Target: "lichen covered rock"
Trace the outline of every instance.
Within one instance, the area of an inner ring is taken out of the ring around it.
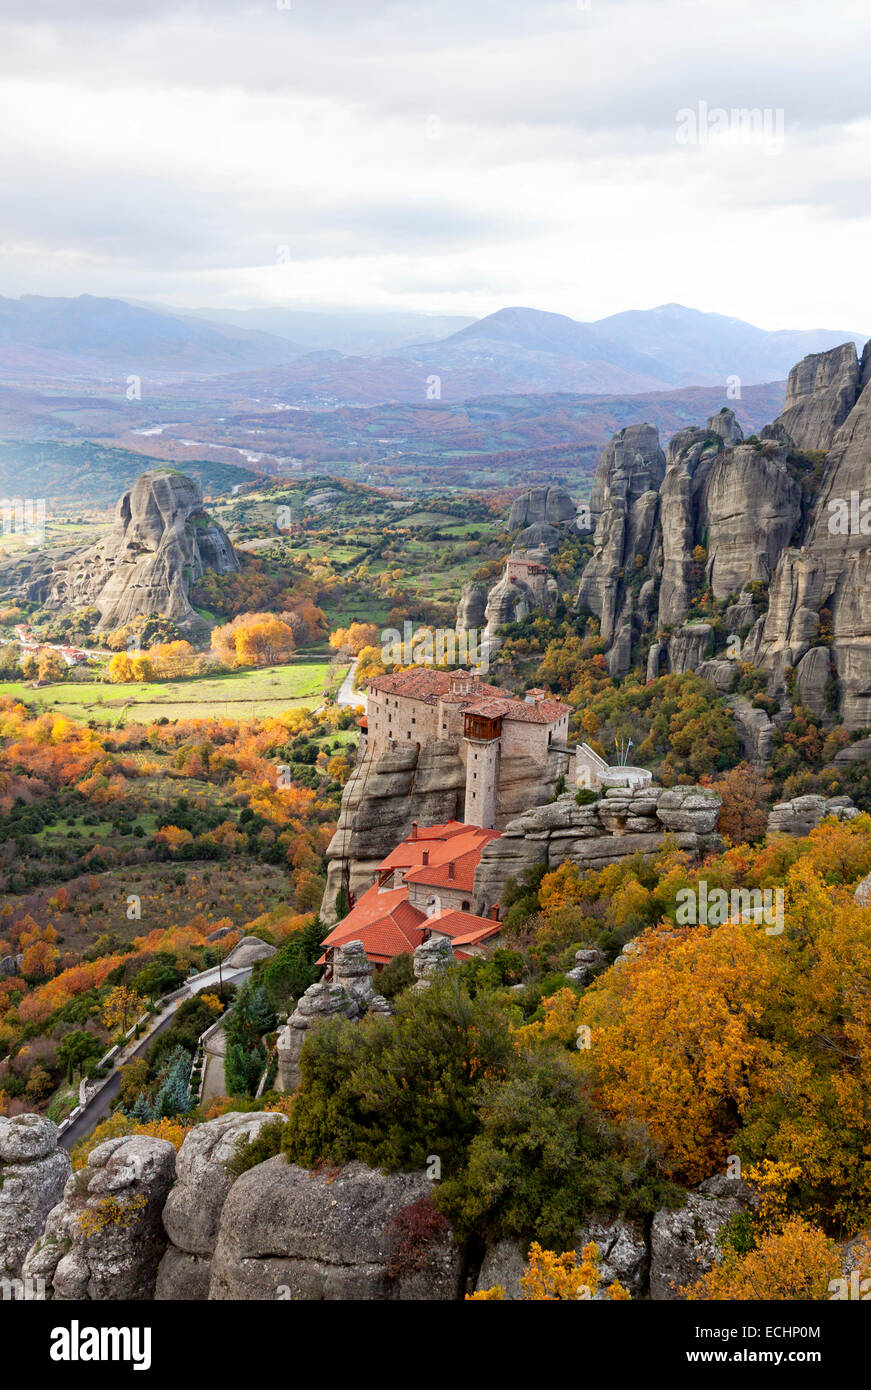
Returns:
[[[61,1200],[48,1215],[44,1231],[27,1254],[22,1271],[25,1277],[44,1280],[48,1296],[62,1301],[95,1299],[150,1300],[153,1296],[158,1266],[166,1246],[166,1237],[160,1216],[175,1173],[175,1149],[168,1141],[144,1136],[112,1138],[97,1146],[89,1155],[88,1166],[70,1175]]]
[[[220,1300],[451,1300],[460,1297],[462,1257],[447,1223],[435,1218],[424,1224],[424,1238],[418,1242],[403,1240],[403,1226],[414,1232],[414,1208],[428,1210],[433,1186],[423,1173],[384,1173],[355,1162],[337,1170],[307,1171],[277,1156],[244,1173],[232,1187],[222,1212],[219,1238],[213,1261],[209,1298]]]
[[[24,1114],[11,1118],[0,1117],[0,1278],[18,1278],[30,1247],[41,1233],[48,1214],[60,1199],[71,1170],[69,1155],[58,1146],[58,1129],[46,1116]]]

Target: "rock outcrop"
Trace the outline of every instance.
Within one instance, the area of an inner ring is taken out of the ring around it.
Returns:
[[[646,1292],[649,1264],[649,1251],[642,1223],[616,1218],[603,1217],[585,1222],[572,1237],[567,1247],[580,1253],[587,1244],[594,1243],[599,1249],[598,1267],[601,1277],[599,1293],[594,1297],[602,1298],[608,1285],[617,1281],[635,1298],[642,1297]],[[496,1286],[502,1286],[509,1301],[522,1299],[520,1280],[526,1266],[525,1243],[512,1240],[502,1240],[489,1244],[476,1283],[476,1291],[486,1290]]]
[[[473,581],[463,587],[458,605],[455,627],[457,632],[476,632],[484,627],[486,618],[487,598],[487,587],[479,581]]]
[[[831,447],[838,429],[843,424],[856,402],[860,387],[860,371],[856,348],[852,343],[805,358],[789,372],[785,406],[779,420],[799,450],[824,451]]]
[[[170,1190],[163,1212],[163,1224],[170,1243],[161,1261],[156,1282],[155,1298],[162,1301],[203,1300],[208,1297],[212,1258],[217,1243],[222,1210],[235,1178],[226,1165],[236,1154],[240,1141],[245,1137],[252,1141],[266,1124],[287,1122],[285,1115],[269,1113],[246,1114],[231,1112],[217,1119],[194,1127],[187,1135],[177,1157],[175,1185]]]
[[[462,1254],[445,1222],[416,1258],[408,1253],[400,1236],[404,1212],[432,1196],[432,1185],[423,1173],[381,1173],[354,1162],[338,1170],[311,1172],[291,1164],[279,1155],[243,1174],[232,1187],[224,1205],[213,1263],[209,1298],[220,1300],[456,1300],[461,1294]]]
[[[0,1117],[0,1278],[17,1279],[21,1274],[25,1257],[42,1230],[47,1216],[60,1199],[71,1170],[70,1156],[58,1146],[58,1131],[56,1125],[46,1117],[33,1114],[24,1114],[11,1118]]]
[[[277,1087],[287,1093],[296,1090],[300,1082],[300,1056],[308,1030],[321,1019],[336,1017],[357,1020],[369,1012],[390,1013],[388,1002],[373,989],[371,975],[372,967],[366,956],[362,942],[353,940],[335,949],[332,964],[332,980],[317,981],[305,991],[277,1040],[278,1066]]]
[[[658,490],[665,474],[665,461],[656,427],[644,424],[623,428],[606,447],[597,470],[591,498],[591,512],[595,521],[594,552],[581,577],[577,601],[600,617],[602,638],[615,644],[615,655],[610,667],[612,676],[624,674],[630,666],[635,604],[628,578],[639,572],[647,574],[659,568],[659,547],[656,528],[659,506]]]
[[[474,892],[489,901],[499,901],[509,877],[519,881],[524,871],[541,864],[552,870],[567,860],[585,870],[598,870],[628,855],[657,853],[671,836],[676,847],[698,855],[720,844],[715,832],[721,804],[720,796],[710,788],[687,786],[666,789],[650,784],[636,789],[611,788],[593,804],[579,806],[573,794],[567,792],[551,803],[531,810],[507,824],[500,838],[486,844],[476,871]]]
[[[427,988],[435,976],[450,968],[456,962],[450,941],[444,937],[434,937],[415,948],[413,955],[413,968],[415,980],[415,988],[419,990]]]
[[[222,574],[239,570],[238,559],[224,530],[206,514],[196,482],[172,470],[155,470],[142,474],[118,503],[114,525],[107,535],[90,548],[76,553],[54,570],[45,603],[50,609],[65,610],[93,606],[100,611],[98,630],[116,630],[142,615],[162,616],[173,621],[185,636],[200,636],[206,626],[189,603],[189,588],[208,568]]]
[[[805,836],[826,818],[833,816],[840,820],[852,819],[860,813],[848,796],[839,796],[827,799],[820,795],[810,794],[775,804],[769,813],[767,824],[768,834],[780,833],[795,836]]]
[[[668,671],[696,670],[718,658],[722,636],[713,636],[714,650],[701,650],[691,618],[694,598],[707,587],[715,603],[728,603],[725,630],[742,638],[741,659],[768,672],[770,694],[786,697],[795,671],[798,698],[820,718],[839,718],[851,729],[871,725],[871,497],[866,490],[871,455],[871,344],[859,360],[852,342],[802,361],[790,374],[786,408],[778,420],[747,442],[732,411],[726,408],[709,418],[705,428],[683,428],[669,442],[663,476],[649,426],[620,431],[606,448],[598,468],[590,506],[596,523],[594,554],[581,579],[577,601],[600,618],[610,673],[621,676],[639,659],[646,663],[648,680]],[[729,690],[728,667],[717,667],[717,689]],[[827,451],[821,474],[813,455]]]
[[[773,747],[774,725],[765,710],[754,707],[745,697],[734,695],[727,702],[734,718],[743,758],[755,766],[762,767],[770,760]]]
[[[341,887],[345,865],[349,865],[350,892],[358,897],[371,885],[377,864],[410,833],[413,820],[423,825],[445,823],[452,819],[462,819],[465,799],[465,772],[456,740],[441,740],[423,747],[395,745],[377,760],[366,750],[343,791],[337,829],[327,849],[328,877],[320,916],[327,925],[336,921],[336,899]]]
[[[574,519],[576,512],[575,506],[569,494],[561,485],[541,485],[530,488],[515,499],[510,510],[508,522],[509,532],[519,528],[539,524],[557,527]]]
[[[692,1285],[721,1258],[718,1236],[724,1225],[734,1216],[747,1209],[750,1204],[749,1190],[741,1180],[717,1176],[702,1183],[695,1192],[690,1192],[685,1207],[658,1211],[654,1217],[650,1237],[650,1299],[657,1301],[671,1301],[681,1298],[681,1289]]]
[[[37,1239],[25,1259],[22,1272],[26,1278],[45,1280],[47,1296],[64,1301],[93,1299],[149,1300],[153,1297],[158,1266],[167,1244],[161,1215],[175,1172],[176,1149],[168,1141],[149,1137],[110,1138],[92,1150],[86,1167],[69,1176],[62,1199],[49,1213],[43,1234]]]
[[[546,573],[549,555],[542,549],[517,550],[509,556],[503,575],[489,591],[484,616],[484,633],[483,640],[488,656],[494,654],[501,644],[500,629],[511,623],[521,622],[533,612],[550,613],[558,599],[558,585],[552,575]],[[512,561],[530,561],[541,573],[527,573],[525,577],[518,573]]]
[[[255,935],[250,935],[242,938],[224,960],[224,966],[236,969],[248,967],[261,960],[269,958],[276,954],[277,948],[264,941]]]

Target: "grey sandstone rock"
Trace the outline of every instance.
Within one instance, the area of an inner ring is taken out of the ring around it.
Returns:
[[[853,818],[860,813],[848,796],[827,799],[819,795],[811,794],[775,804],[769,813],[767,827],[769,835],[779,833],[797,836],[805,836],[826,818],[832,816],[842,820]]]
[[[154,1290],[158,1266],[167,1242],[160,1216],[175,1172],[175,1149],[168,1141],[144,1136],[109,1139],[90,1152],[87,1167],[70,1175],[62,1199],[49,1214],[43,1232],[24,1259],[23,1276],[45,1280],[49,1297],[63,1301],[88,1299],[151,1300]]]
[[[53,571],[46,607],[66,610],[94,605],[100,610],[99,630],[118,629],[143,614],[160,615],[173,621],[186,636],[201,636],[206,626],[189,602],[188,587],[210,569],[222,575],[240,568],[232,545],[222,528],[206,514],[197,483],[177,472],[159,468],[142,474],[118,503],[113,528],[93,546],[76,554]]]
[[[731,696],[727,702],[733,714],[743,756],[754,765],[761,767],[770,760],[774,736],[774,725],[765,711],[753,707],[748,700],[741,696]]]
[[[507,527],[511,531],[537,523],[556,526],[573,519],[575,515],[575,507],[569,494],[561,485],[540,485],[529,489],[514,500],[511,507]]]
[[[584,1246],[594,1242],[599,1251],[598,1264],[601,1280],[597,1298],[602,1298],[608,1285],[618,1281],[635,1298],[640,1297],[645,1290],[649,1260],[645,1235],[640,1223],[617,1218],[604,1217],[587,1220],[574,1234],[567,1248],[574,1249],[580,1258]],[[522,1299],[520,1280],[526,1266],[525,1250],[527,1242],[505,1239],[488,1244],[476,1282],[476,1291],[502,1286],[509,1301]]]
[[[58,1128],[46,1117],[33,1114],[24,1114],[11,1118],[0,1117],[0,1278],[17,1279],[21,1273],[24,1260],[31,1246],[41,1233],[48,1214],[60,1199],[71,1170],[70,1156],[58,1146]]]
[[[217,1241],[221,1212],[235,1178],[226,1168],[244,1137],[254,1140],[266,1124],[287,1122],[285,1115],[269,1113],[249,1114],[230,1112],[215,1120],[195,1126],[187,1135],[178,1153],[175,1184],[170,1190],[162,1215],[164,1228],[170,1243],[161,1261],[156,1282],[155,1298],[162,1301],[201,1300],[208,1297],[212,1258]]]
[[[789,372],[785,409],[778,419],[798,448],[805,450],[826,450],[831,447],[836,433],[855,405],[859,393],[860,369],[855,346],[850,342],[839,347],[806,357]]]
[[[650,784],[631,791],[625,788],[611,788],[595,803],[579,808],[569,792],[548,805],[537,807],[508,823],[501,837],[486,844],[475,873],[474,894],[498,902],[509,877],[519,881],[526,869],[542,864],[551,869],[568,860],[585,870],[598,870],[631,854],[656,854],[669,841],[694,855],[716,846],[712,841],[722,800],[713,789],[691,786],[666,789]]]
[[[300,1056],[308,1030],[323,1018],[342,1017],[356,1021],[368,1012],[385,1014],[390,1012],[387,1001],[373,990],[370,966],[362,942],[354,939],[335,949],[332,964],[332,981],[320,980],[306,990],[286,1024],[279,1033],[277,1041],[278,1068],[277,1089],[287,1092],[296,1090],[300,1082]]]
[[[249,966],[262,959],[267,959],[276,954],[276,947],[265,942],[260,938],[252,935],[243,937],[228,955],[223,964],[233,968],[243,968]]]
[[[280,1155],[243,1174],[233,1186],[224,1205],[210,1283],[210,1299],[274,1300],[278,1297],[294,1300],[454,1300],[460,1296],[462,1257],[448,1227],[436,1234],[417,1261],[397,1263],[399,1241],[394,1221],[413,1204],[432,1196],[432,1185],[423,1173],[382,1173],[355,1162],[338,1170],[311,1172],[286,1162]]]
[[[413,956],[413,967],[415,979],[415,989],[421,990],[427,987],[436,975],[451,967],[455,960],[450,941],[443,937],[433,937],[419,945],[415,950]]]
[[[576,965],[566,972],[566,978],[578,986],[583,986],[589,983],[594,971],[606,961],[604,954],[596,948],[581,948],[575,954]]]
[[[727,1179],[704,1185],[689,1195],[685,1206],[677,1210],[660,1210],[654,1217],[651,1230],[650,1297],[654,1300],[670,1301],[682,1298],[681,1289],[692,1285],[718,1261],[721,1255],[717,1237],[722,1228],[733,1216],[746,1209],[748,1202],[745,1189],[741,1183],[730,1186]]]

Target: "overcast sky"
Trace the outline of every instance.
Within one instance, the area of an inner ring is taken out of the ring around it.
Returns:
[[[374,306],[478,314],[519,303],[590,319],[623,309],[675,301],[777,327],[871,330],[869,149],[871,145],[870,0],[600,0],[464,0],[288,0],[83,0],[0,0],[0,294],[104,294],[192,306],[311,305]],[[717,111],[767,111],[766,123],[749,139],[738,118]]]

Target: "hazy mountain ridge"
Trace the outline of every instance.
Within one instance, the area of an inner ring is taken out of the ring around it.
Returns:
[[[487,394],[566,392],[584,394],[632,394],[692,385],[720,385],[733,375],[747,385],[784,379],[797,359],[850,341],[861,345],[863,334],[816,329],[770,332],[736,319],[671,305],[628,311],[588,324],[563,315],[514,305],[472,322],[456,317],[419,314],[297,311],[268,306],[260,310],[228,310],[222,322],[218,310],[183,311],[85,295],[71,300],[24,295],[20,300],[0,299],[0,376],[8,382],[125,381],[130,374],[166,381],[278,372],[265,389],[281,389],[294,404],[374,404],[392,400],[464,399]]]

